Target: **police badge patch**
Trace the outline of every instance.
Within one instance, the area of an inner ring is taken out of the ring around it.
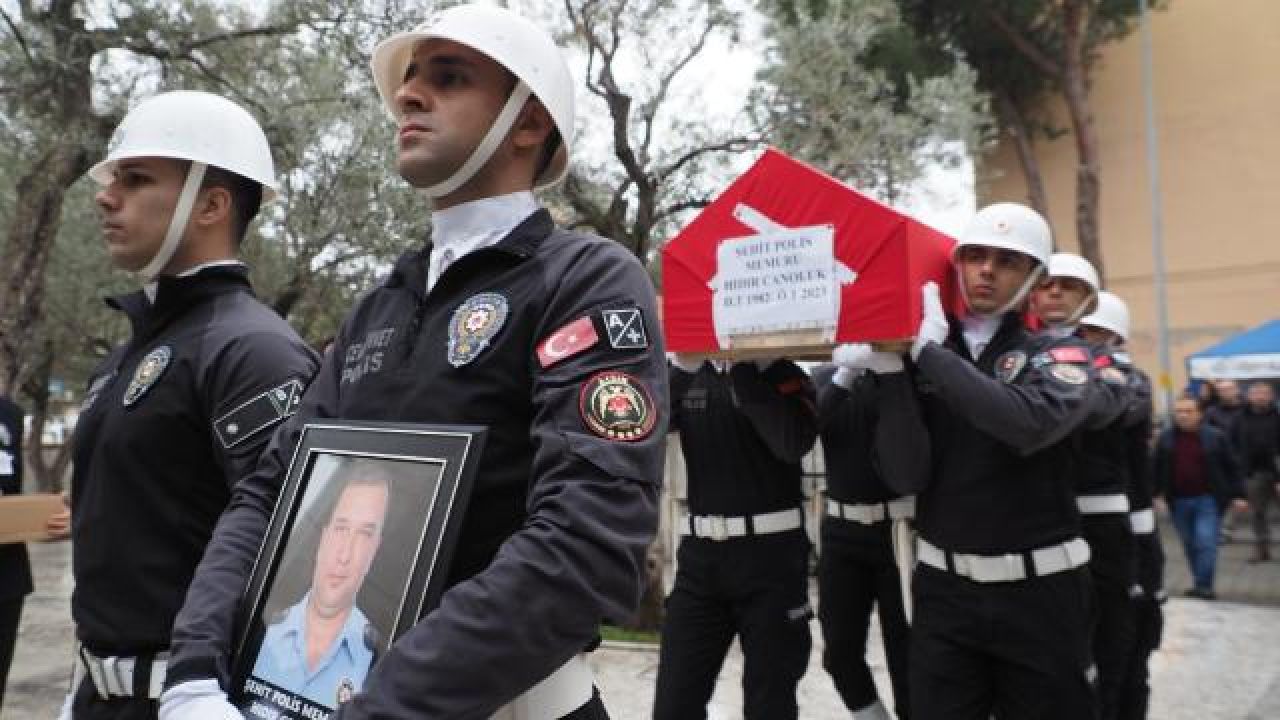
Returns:
[[[1000,356],[995,363],[995,372],[998,379],[1007,384],[1013,382],[1026,365],[1027,361],[1027,356],[1025,352],[1019,351],[1013,351]]]
[[[149,352],[139,364],[123,396],[122,400],[124,407],[130,407],[137,403],[150,388],[162,375],[167,368],[172,356],[171,348],[165,344]]]
[[[1075,385],[1083,384],[1088,381],[1088,376],[1085,370],[1079,365],[1063,363],[1058,363],[1050,366],[1048,370],[1053,377],[1065,383]]]
[[[497,293],[480,293],[469,298],[456,308],[450,322],[448,348],[448,360],[455,367],[461,367],[471,362],[489,346],[491,340],[502,328],[509,313],[507,298]]]
[[[640,441],[650,434],[656,422],[656,412],[649,392],[637,378],[621,371],[603,371],[593,376],[583,384],[580,395],[580,414],[587,427],[598,436],[613,440],[626,441]]]

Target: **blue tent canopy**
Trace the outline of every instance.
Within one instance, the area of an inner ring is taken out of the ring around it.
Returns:
[[[1276,319],[1228,338],[1187,357],[1188,376],[1199,379],[1221,378],[1226,379],[1249,379],[1280,378],[1280,319]]]

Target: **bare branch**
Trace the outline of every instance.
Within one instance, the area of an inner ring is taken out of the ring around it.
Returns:
[[[650,149],[654,124],[659,108],[665,101],[673,81],[704,48],[708,39],[716,26],[714,11],[708,10],[707,18],[701,33],[697,39],[675,63],[663,75],[653,96],[642,108],[645,129],[640,147],[643,154],[647,156]]]
[[[683,154],[656,174],[659,181],[665,181],[687,164],[704,155],[717,152],[740,152],[750,149],[760,142],[760,138],[747,136],[735,136],[718,142],[693,148]]]
[[[710,204],[712,198],[706,197],[701,197],[676,203],[664,208],[656,213],[654,218],[656,223],[661,222],[677,214],[690,210],[704,208]]]
[[[22,50],[30,65],[34,66],[36,62],[29,48],[25,38],[10,15],[0,6],[0,14],[4,19],[14,36]]]

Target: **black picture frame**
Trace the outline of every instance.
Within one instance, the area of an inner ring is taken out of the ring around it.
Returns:
[[[246,717],[294,720],[325,718],[361,687],[369,669],[392,642],[440,603],[486,434],[483,427],[325,420],[304,426],[241,603],[229,698]],[[313,646],[325,648],[313,658]]]

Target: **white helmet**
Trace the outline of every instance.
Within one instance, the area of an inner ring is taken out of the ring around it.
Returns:
[[[207,166],[213,166],[261,184],[264,203],[274,199],[277,194],[274,166],[268,141],[261,127],[251,114],[239,105],[221,96],[199,91],[175,91],[155,95],[143,101],[129,112],[115,130],[108,145],[107,156],[88,171],[89,177],[104,187],[112,182],[118,162],[129,158],[158,157],[190,161],[191,165],[163,242],[156,255],[137,273],[152,281],[168,263],[179,246]]]
[[[1004,202],[989,205],[979,210],[961,234],[953,251],[953,258],[963,246],[981,246],[1012,250],[1030,256],[1042,266],[1047,266],[1052,252],[1052,243],[1049,225],[1039,213],[1021,204]]]
[[[958,258],[961,248],[968,246],[981,246],[1015,251],[1031,257],[1037,264],[1015,296],[995,314],[1002,314],[1020,305],[1048,265],[1052,249],[1052,240],[1048,224],[1039,213],[1021,204],[1005,202],[989,205],[979,210],[962,232],[953,250],[953,263]],[[964,285],[962,274],[959,278],[963,289]]]
[[[1069,253],[1053,253],[1049,260],[1046,278],[1073,278],[1083,282],[1089,287],[1089,295],[1063,324],[1070,325],[1075,324],[1081,316],[1094,311],[1097,307],[1100,282],[1096,269],[1088,260],[1081,256]]]
[[[1096,311],[1080,320],[1080,324],[1105,329],[1115,334],[1123,340],[1127,340],[1130,332],[1130,314],[1126,303],[1117,295],[1108,291],[1102,291],[1098,293]]]
[[[446,195],[460,187],[482,167],[506,136],[529,95],[535,96],[549,112],[562,140],[548,166],[534,181],[535,188],[540,189],[556,184],[567,172],[574,132],[574,83],[567,64],[558,46],[549,34],[525,18],[506,8],[479,4],[466,4],[445,9],[411,31],[397,34],[380,42],[373,51],[371,65],[375,83],[385,106],[394,118],[400,118],[394,97],[402,84],[415,46],[423,40],[437,38],[460,43],[486,55],[510,71],[518,81],[505,106],[471,156],[450,178],[423,190],[430,198]]]
[[[196,91],[175,91],[155,95],[143,101],[129,112],[113,133],[106,158],[91,168],[88,175],[102,186],[111,183],[116,163],[122,159],[144,157],[164,157],[206,164],[237,174],[262,185],[264,203],[274,198],[278,190],[270,148],[262,128],[251,114],[235,102],[214,94]]]

